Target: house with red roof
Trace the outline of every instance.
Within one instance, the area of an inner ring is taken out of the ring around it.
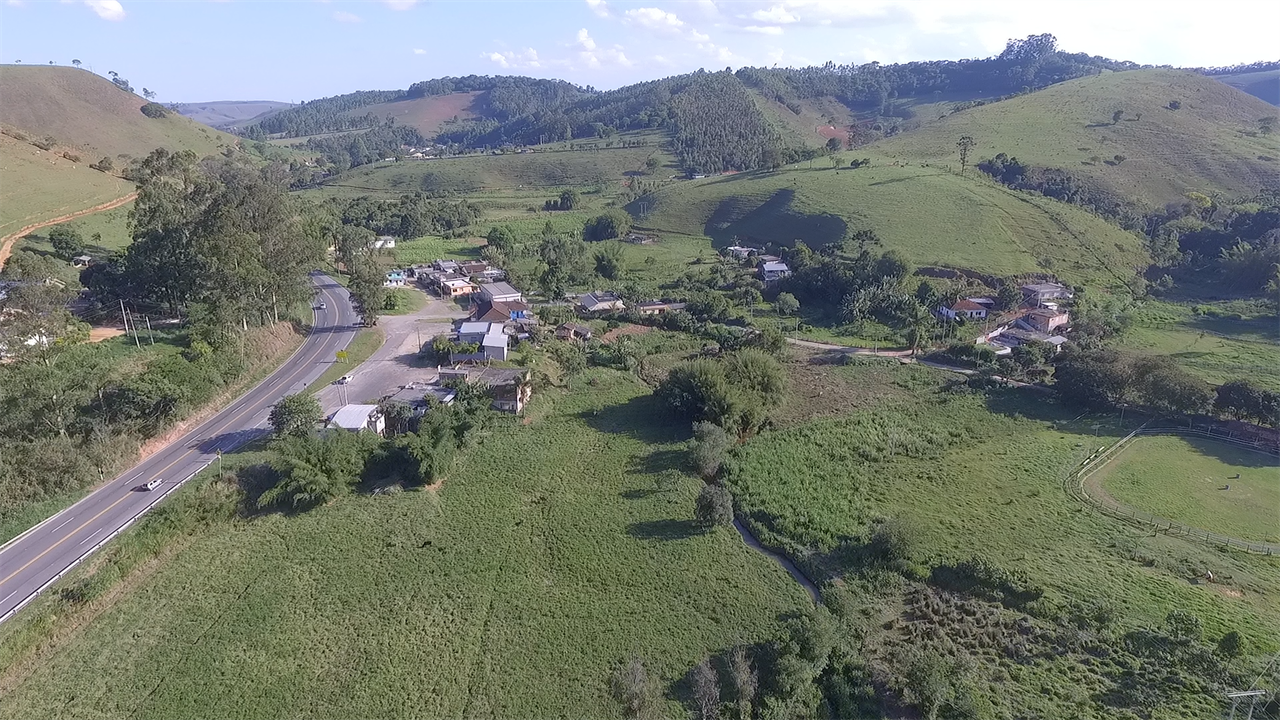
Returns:
[[[939,316],[954,320],[958,317],[962,317],[966,319],[983,319],[987,317],[988,311],[987,307],[972,300],[963,298],[956,301],[949,306],[943,305],[937,309]]]

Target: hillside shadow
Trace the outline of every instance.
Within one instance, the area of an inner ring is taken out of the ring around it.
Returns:
[[[800,240],[813,247],[843,240],[848,230],[845,219],[830,213],[811,214],[800,212],[794,208],[795,191],[789,188],[779,190],[763,203],[744,212],[743,199],[733,197],[722,200],[704,224],[703,234],[712,238],[714,247],[725,247],[735,242],[774,243],[788,245]]]
[[[641,540],[662,541],[675,541],[684,540],[702,534],[705,530],[693,520],[684,520],[666,519],[660,520],[636,522],[629,525],[627,531],[630,536]]]

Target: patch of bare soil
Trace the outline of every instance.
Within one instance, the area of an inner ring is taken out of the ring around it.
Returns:
[[[645,334],[655,329],[651,326],[628,324],[607,331],[601,338],[602,343],[609,343],[620,337],[631,335],[636,336]]]
[[[120,327],[91,327],[88,342],[93,343],[101,342],[105,340],[123,335],[125,331]]]

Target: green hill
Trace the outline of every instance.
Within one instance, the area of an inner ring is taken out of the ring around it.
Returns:
[[[398,125],[408,125],[416,128],[425,136],[432,136],[439,132],[445,123],[455,117],[462,119],[469,119],[476,116],[473,107],[480,92],[458,92],[445,95],[437,95],[398,100],[370,105],[346,111],[340,114],[349,117],[358,117],[371,113],[380,118],[393,118]]]
[[[1263,133],[1261,119],[1276,115],[1276,108],[1210,77],[1174,70],[1137,70],[1097,75],[1057,84],[1033,93],[952,114],[914,131],[876,143],[864,151],[889,159],[959,164],[956,143],[961,136],[971,136],[977,143],[970,162],[1003,152],[1033,166],[1059,168],[1127,199],[1157,206],[1180,199],[1186,191],[1221,192],[1231,196],[1251,195],[1280,181],[1280,135]],[[1115,112],[1122,112],[1122,119],[1112,121]]]
[[[1051,273],[1067,281],[1119,286],[1150,263],[1139,238],[1077,208],[1053,200],[1011,190],[977,177],[962,178],[937,168],[882,165],[854,170],[809,169],[804,164],[777,172],[742,173],[680,183],[645,197],[648,213],[637,223],[653,230],[711,237],[719,247],[735,241],[789,243],[798,239],[816,248],[860,230],[873,229],[887,249],[897,249],[917,265],[971,270],[1000,275]],[[628,209],[640,211],[638,201]]]
[[[141,97],[121,90],[108,80],[93,73],[69,67],[29,67],[0,65],[0,122],[34,136],[52,136],[59,144],[80,149],[85,156],[142,156],[157,148],[190,149],[201,155],[213,153],[238,139],[173,113],[163,118],[148,118],[139,109],[148,102]]]
[[[0,237],[28,225],[98,205],[132,192],[133,184],[89,168],[88,164],[110,156],[118,170],[129,157],[143,156],[158,147],[193,150],[201,155],[213,154],[238,139],[173,113],[161,118],[146,117],[139,109],[147,102],[137,95],[120,90],[108,80],[90,72],[73,68],[0,65],[0,126],[6,133],[0,137]]]

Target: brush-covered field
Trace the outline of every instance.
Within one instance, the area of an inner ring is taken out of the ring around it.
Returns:
[[[1154,206],[1179,201],[1185,192],[1223,192],[1230,197],[1249,196],[1280,179],[1280,135],[1263,133],[1260,119],[1276,115],[1276,107],[1212,78],[1175,70],[1140,70],[1106,73],[1056,84],[1032,93],[953,114],[866,148],[866,153],[889,159],[943,163],[960,168],[956,142],[964,135],[976,141],[970,163],[1003,152],[1031,165],[1059,168],[1102,185],[1124,197]]]
[[[878,359],[856,359],[844,367],[798,358],[788,367],[796,391],[779,415],[779,429],[753,437],[735,451],[728,477],[738,503],[763,541],[783,549],[816,574],[858,572],[856,560],[874,521],[890,517],[914,529],[916,561],[934,569],[930,588],[890,593],[865,645],[873,655],[893,647],[932,648],[961,659],[990,690],[1006,716],[1117,718],[1128,660],[1120,653],[1101,663],[1069,642],[1047,640],[1044,649],[1010,649],[982,615],[989,610],[994,619],[1015,609],[1026,614],[1024,637],[1051,636],[1070,608],[1097,602],[1116,609],[1112,638],[1138,627],[1161,627],[1167,614],[1176,609],[1197,615],[1210,644],[1232,629],[1244,634],[1255,660],[1275,651],[1280,562],[1275,558],[1235,554],[1139,530],[1087,510],[1063,492],[1062,475],[1096,448],[1117,440],[1125,432],[1112,418],[1083,416],[1030,391],[978,392],[949,384],[947,373]],[[987,608],[974,617],[974,606],[945,593],[945,569],[972,556],[988,560],[1045,593],[1031,604]],[[1219,718],[1216,698],[1192,694],[1167,698],[1153,718]],[[1207,569],[1230,580],[1212,585],[1196,583]]]
[[[1105,492],[1120,502],[1150,513],[1195,527],[1246,540],[1280,543],[1280,463],[1274,457],[1208,439],[1192,437],[1156,436],[1137,438],[1114,459],[1098,472],[1097,478]]]
[[[642,655],[668,691],[704,654],[766,637],[777,629],[779,615],[809,604],[804,592],[774,562],[747,548],[730,528],[704,533],[691,520],[700,482],[684,472],[683,439],[659,413],[646,385],[618,372],[598,370],[575,379],[573,392],[550,390],[536,396],[528,425],[508,418],[463,455],[440,489],[347,497],[302,515],[234,518],[234,491],[220,483],[201,482],[181,492],[93,565],[110,575],[112,562],[129,562],[137,571],[79,606],[52,592],[0,630],[0,718],[537,717],[611,717],[618,712],[607,686],[613,669],[628,656]],[[127,561],[128,553],[159,554],[152,559]],[[169,538],[166,528],[199,527]]]
[[[936,167],[877,165],[868,168],[832,170],[822,159],[811,170],[806,163],[775,172],[753,172],[684,182],[649,196],[649,214],[637,223],[655,230],[709,236],[719,246],[748,241],[790,243],[798,238],[813,247],[839,241],[856,230],[874,230],[886,249],[896,249],[917,265],[970,269],[1003,276],[1048,271],[1067,281],[1115,286],[1124,283],[1149,263],[1139,238],[1077,208],[1044,198],[1015,192],[975,178],[961,177]]]

